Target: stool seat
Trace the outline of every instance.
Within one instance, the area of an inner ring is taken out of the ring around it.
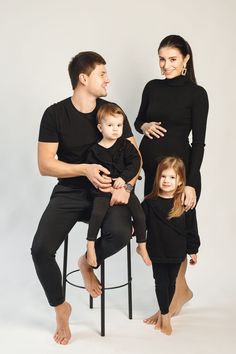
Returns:
[[[108,287],[105,286],[105,261],[102,262],[100,266],[101,273],[100,274],[101,279],[100,280],[102,288],[101,301],[101,336],[105,336],[105,291],[110,290],[121,288],[127,286],[128,288],[128,318],[132,320],[132,286],[131,263],[131,251],[130,240],[127,246],[127,282],[122,284]],[[68,235],[64,242],[64,246],[63,269],[63,284],[62,282],[64,295],[65,297],[66,293],[66,285],[67,283],[73,286],[81,289],[85,289],[85,287],[81,285],[75,283],[68,280],[69,276],[73,274],[81,271],[78,269],[74,270],[68,273],[67,272],[67,267],[68,245]],[[89,295],[89,307],[93,309],[93,298]]]

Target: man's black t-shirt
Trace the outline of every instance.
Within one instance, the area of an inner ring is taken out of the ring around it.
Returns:
[[[46,109],[41,121],[39,135],[39,142],[59,143],[57,152],[58,160],[68,163],[75,164],[85,163],[87,150],[92,145],[98,141],[102,137],[97,128],[96,115],[99,107],[108,101],[98,98],[95,109],[89,113],[80,113],[74,106],[70,97],[53,105]],[[80,177],[63,178],[59,179],[60,184],[74,188],[86,188],[88,185],[88,181],[86,177],[78,176]],[[123,138],[127,138],[133,135],[127,119],[125,119],[123,133]]]

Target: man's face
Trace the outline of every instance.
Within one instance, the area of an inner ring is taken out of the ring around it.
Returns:
[[[107,96],[107,86],[110,81],[109,80],[106,69],[105,65],[101,64],[98,65],[97,64],[95,68],[88,77],[86,74],[86,85],[88,92],[89,93],[97,98],[99,97],[103,97]]]

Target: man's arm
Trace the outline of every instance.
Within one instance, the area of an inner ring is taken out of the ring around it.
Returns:
[[[129,140],[135,147],[139,154],[140,158],[140,168],[136,176],[130,181],[128,182],[133,186],[134,186],[140,174],[141,169],[143,164],[142,157],[137,144],[136,140],[133,135],[132,137],[127,138],[127,140]]]
[[[38,142],[38,164],[41,175],[46,176],[50,176],[60,178],[65,178],[81,176],[86,176],[90,181],[96,188],[105,188],[111,186],[111,181],[110,177],[105,176],[101,176],[100,172],[109,175],[109,171],[101,165],[95,164],[72,164],[66,163],[61,161],[56,158],[58,146],[58,143],[50,143]]]

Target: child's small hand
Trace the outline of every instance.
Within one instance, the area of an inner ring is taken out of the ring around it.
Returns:
[[[113,179],[114,181],[113,186],[116,190],[117,189],[124,187],[125,183],[125,181],[120,177]]]
[[[192,265],[195,265],[197,262],[197,254],[191,254],[190,257],[191,258],[189,263]]]

